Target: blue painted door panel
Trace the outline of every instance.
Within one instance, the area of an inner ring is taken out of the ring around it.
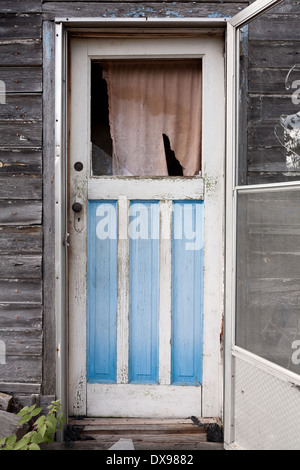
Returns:
[[[136,383],[151,384],[158,383],[158,330],[159,308],[159,222],[160,218],[159,207],[159,201],[154,201],[141,202],[133,201],[130,205],[129,227],[130,245],[129,278],[130,282],[129,295],[129,383]]]
[[[203,310],[203,219],[204,205],[202,201],[173,201],[173,229],[172,252],[172,329],[171,352],[171,380],[173,384],[184,385],[199,385],[202,381],[202,365],[203,327],[202,322]]]
[[[88,382],[116,383],[117,317],[117,201],[88,201],[88,224],[87,263],[88,267],[87,278],[88,291],[87,300],[88,313],[87,336],[87,378]]]
[[[200,385],[202,381],[202,359],[203,283],[203,219],[204,205],[202,201],[173,201],[172,251],[172,287],[171,382],[175,385]],[[159,369],[159,302],[160,290],[159,286],[160,262],[160,201],[131,201],[129,212],[129,346],[128,354],[129,370],[129,383],[150,384],[158,383]],[[88,260],[87,281],[88,285],[87,364],[87,378],[89,382],[108,383],[116,383],[117,347],[118,243],[117,239],[118,223],[118,210],[117,201],[88,201],[88,240],[87,244]]]

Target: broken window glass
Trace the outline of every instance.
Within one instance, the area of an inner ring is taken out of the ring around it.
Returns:
[[[145,176],[195,176],[201,171],[201,153],[202,75],[201,60],[135,60],[110,61],[92,64],[92,97],[91,101],[92,117],[92,167],[94,175]]]

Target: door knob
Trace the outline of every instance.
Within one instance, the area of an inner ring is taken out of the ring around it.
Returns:
[[[78,202],[75,202],[72,206],[72,210],[77,213],[79,213],[82,209],[82,204]]]

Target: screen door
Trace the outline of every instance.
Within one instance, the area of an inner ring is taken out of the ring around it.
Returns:
[[[298,6],[289,2],[264,2],[258,1],[231,20],[228,29],[228,90],[235,90],[233,96],[228,92],[228,135],[227,254],[226,329],[227,333],[225,374],[225,442],[227,447],[254,450],[300,449],[299,343],[300,335],[299,308],[300,274],[299,263],[300,195],[299,96],[300,72],[296,39],[300,11]]]

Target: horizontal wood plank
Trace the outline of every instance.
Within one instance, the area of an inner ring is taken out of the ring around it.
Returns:
[[[0,67],[0,80],[4,81],[6,88],[6,94],[15,93],[42,93],[42,69],[41,65],[36,67]]]
[[[18,303],[37,304],[41,305],[42,301],[42,282],[39,280],[0,280],[0,303]]]
[[[39,176],[1,176],[0,172],[0,199],[28,200],[33,200],[42,199],[42,178]]]
[[[0,258],[0,279],[41,279],[42,275],[42,255],[16,255],[2,255]]]
[[[292,14],[284,15],[286,14],[265,14],[255,20],[249,24],[249,40],[257,40],[270,41],[274,40],[285,41],[289,40],[294,41],[298,36],[300,15],[300,11],[298,15]]]
[[[0,39],[0,62],[2,66],[37,66],[42,64],[42,41],[39,39],[16,39],[8,40]]]
[[[36,13],[41,12],[42,8],[42,1],[40,0],[6,0],[2,2],[1,7],[1,12],[6,13]]]
[[[16,149],[12,150],[8,149],[0,149],[0,175],[17,175],[21,174],[40,175],[42,174],[42,151],[39,149],[34,150],[26,149]]]
[[[42,306],[34,306],[25,304],[10,304],[0,303],[0,321],[1,329],[11,330],[21,330],[26,329],[41,330],[42,326]],[[1,385],[0,388],[1,391]]]
[[[256,149],[261,148],[274,147],[279,148],[281,147],[277,137],[276,136],[276,126],[280,126],[280,116],[278,116],[277,122],[275,119],[272,121],[266,121],[255,123],[250,122],[248,128],[248,148]]]
[[[43,17],[48,20],[52,20],[56,17],[113,17],[111,18],[120,17],[132,18],[145,17],[167,17],[171,18],[198,17],[219,17],[232,16],[237,13],[246,6],[246,3],[238,2],[240,3],[220,3],[186,2],[171,3],[163,2],[140,3],[126,2],[118,2],[114,3],[102,2],[47,2],[43,4]]]
[[[290,309],[299,307],[299,301],[300,279],[279,279],[257,278],[248,280],[248,309],[275,307],[289,305]]]
[[[248,266],[247,275],[254,278],[277,279],[283,278],[284,279],[300,279],[300,253],[280,253],[272,252],[264,245],[267,250],[262,252],[251,252],[251,257],[248,261]]]
[[[36,121],[16,122],[11,121],[7,122],[0,122],[0,147],[8,149],[14,148],[18,149],[23,148],[41,148],[42,144],[42,121]]]
[[[282,68],[290,68],[299,62],[299,50],[300,42],[295,39],[292,41],[263,41],[257,40],[249,41],[249,55],[251,58],[251,64],[253,68],[262,68],[266,67],[275,69]],[[276,51],[276,54],[273,52]]]
[[[0,121],[36,121],[42,119],[42,94],[6,94],[6,103],[0,105]],[[1,69],[0,72],[1,75]]]
[[[37,254],[42,253],[43,239],[43,234],[42,227],[35,226],[31,227],[22,226],[18,227],[12,226],[0,226],[0,251],[2,255],[7,254]]]
[[[26,225],[41,224],[42,216],[42,201],[28,201],[6,200],[0,200],[0,225]]]
[[[15,394],[20,393],[36,394],[40,394],[41,390],[41,385],[38,383],[29,383],[23,382],[14,381],[16,382],[4,381],[6,382],[2,381],[0,383],[0,388],[3,392],[7,392]]]
[[[277,123],[282,115],[289,115],[294,114],[298,111],[299,107],[292,102],[291,96],[286,90],[286,94],[279,95],[275,96],[265,96],[261,94],[257,95],[248,95],[248,122],[251,123],[266,121]]]
[[[33,39],[41,39],[42,14],[28,14],[24,15],[16,14],[3,14],[1,11],[0,16],[0,38],[10,39],[15,38],[22,39],[26,38]]]
[[[247,156],[248,160],[248,174],[255,172],[263,172],[267,171],[272,172],[287,172],[286,163],[286,156],[287,152],[284,147],[272,147],[270,148],[249,148]]]
[[[249,68],[249,93],[255,94],[268,95],[281,95],[285,93],[288,93],[285,87],[285,80],[290,69],[289,67],[284,67],[275,70],[270,68]]]
[[[6,361],[9,362],[10,356],[17,356],[19,355],[23,357],[30,356],[42,356],[42,330],[15,330],[11,331],[0,328],[0,335],[1,341],[4,341],[6,348]]]
[[[42,379],[42,360],[40,356],[28,356],[19,355],[15,356],[8,356],[6,364],[0,364],[0,374],[2,382],[12,382],[25,383],[36,382],[41,383]],[[21,388],[25,391],[25,386]]]

